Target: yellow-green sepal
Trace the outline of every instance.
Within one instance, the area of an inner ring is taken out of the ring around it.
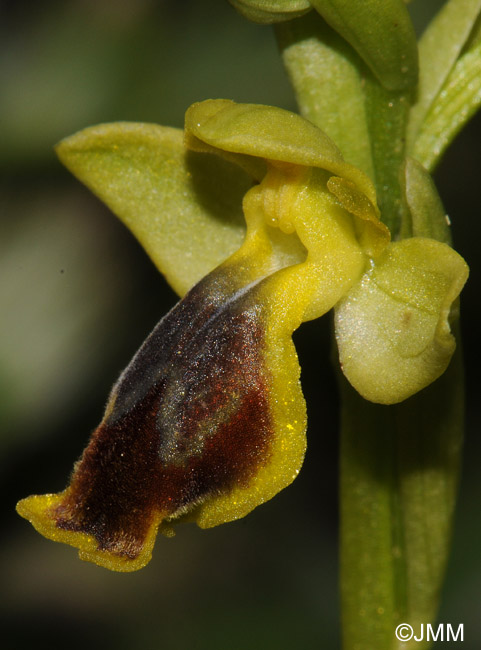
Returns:
[[[390,244],[372,267],[338,304],[335,311],[335,324],[341,368],[349,381],[364,398],[377,403],[390,404],[400,402],[430,384],[442,374],[448,365],[456,345],[450,329],[450,311],[468,276],[468,268],[461,256],[445,244],[430,239],[412,238]]]
[[[120,122],[87,128],[60,142],[56,149],[59,158],[70,171],[108,205],[138,239],[157,267],[165,276],[176,292],[181,295],[235,251],[242,243],[245,233],[245,225],[241,208],[242,197],[252,184],[252,178],[238,168],[219,158],[185,151],[182,130],[150,124]]]
[[[254,22],[262,24],[270,24],[290,20],[299,17],[312,9],[310,2],[307,0],[228,0],[242,16]]]
[[[229,100],[218,99],[206,101],[192,105],[186,112],[185,125],[187,146],[196,150],[207,151],[223,156],[227,153],[231,155],[230,159],[237,159],[239,165],[247,169],[250,164],[249,172],[259,180],[263,177],[264,166],[260,167],[261,161],[276,161],[323,169],[333,174],[350,180],[374,205],[376,201],[375,189],[369,177],[357,168],[345,162],[340,151],[329,137],[312,123],[297,114],[276,107],[254,104],[237,104]]]

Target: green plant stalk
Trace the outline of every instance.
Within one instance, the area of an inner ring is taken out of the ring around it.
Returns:
[[[396,641],[395,630],[399,623],[409,623],[418,635],[421,623],[427,624],[435,620],[449,549],[462,445],[463,393],[461,355],[457,352],[448,370],[434,385],[399,405],[385,407],[366,402],[340,377],[342,399],[340,473],[341,553],[341,588],[343,647],[347,650],[372,650],[407,647]],[[429,644],[416,643],[416,648],[428,648]]]
[[[402,195],[400,172],[405,156],[405,133],[410,104],[408,94],[385,90],[371,74],[367,73],[365,79],[365,96],[367,124],[370,137],[375,182],[379,207],[381,211],[381,219],[390,228],[393,238],[397,236],[405,216],[405,207]]]
[[[431,623],[435,620],[449,549],[461,454],[463,422],[463,376],[461,356],[458,350],[445,374],[431,386],[401,404],[386,406],[371,403],[358,396],[339,371],[341,400],[340,491],[340,536],[342,631],[344,650],[382,650],[413,647],[395,639],[397,624],[408,622],[419,635],[421,623]],[[436,220],[432,222],[430,214],[412,215],[406,201],[405,187],[401,181],[405,152],[405,134],[410,105],[410,94],[385,90],[355,55],[349,56],[335,37],[310,16],[276,27],[284,62],[296,93],[300,112],[333,137],[340,136],[339,146],[348,160],[372,169],[383,219],[395,236],[429,236],[446,242],[449,238],[442,211],[436,210]],[[343,97],[339,98],[339,75],[330,75],[322,65],[329,59],[339,67],[348,67]],[[354,102],[359,103],[359,87],[365,102],[355,121],[346,124],[346,112],[338,107],[345,103],[349,115],[349,93]],[[371,157],[362,161],[357,139],[365,137],[366,129],[370,143]],[[432,195],[426,191],[426,205],[419,205],[419,213],[428,212]],[[429,647],[429,643],[412,642],[419,649]],[[336,95],[336,101],[324,98]]]

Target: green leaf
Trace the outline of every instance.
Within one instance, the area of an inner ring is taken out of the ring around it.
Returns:
[[[430,23],[419,41],[419,84],[417,100],[411,110],[408,128],[408,151],[412,151],[415,146],[417,136],[429,111],[433,105],[470,36],[481,9],[481,0],[451,0],[445,4],[437,15]]]
[[[302,15],[311,10],[311,3],[307,0],[228,0],[241,15],[254,22],[264,24],[269,24],[292,19]]]
[[[311,0],[311,3],[331,27],[350,43],[363,59],[386,89],[399,91],[415,87],[418,76],[417,42],[413,26],[408,12],[402,0],[366,0],[354,3],[350,0]]]
[[[447,78],[438,96],[424,119],[414,145],[412,155],[420,161],[429,171],[433,171],[446,149],[458,133],[481,106],[481,42],[475,48],[469,51],[460,58]]]
[[[278,25],[276,31],[284,64],[294,89],[301,114],[322,129],[337,144],[347,162],[357,166],[373,179],[373,168],[366,120],[362,76],[364,65],[356,53],[343,38],[330,28],[320,16],[312,13],[308,17]]]
[[[463,53],[475,48],[481,41],[481,13],[479,13],[477,18],[475,22],[469,37],[466,42],[463,49]]]
[[[252,184],[252,179],[240,169],[219,158],[185,151],[182,131],[157,125],[119,122],[88,128],[62,141],[56,148],[60,160],[112,210],[134,234],[177,293],[182,295],[201,278],[241,246],[245,232],[245,225],[241,209],[242,197]]]

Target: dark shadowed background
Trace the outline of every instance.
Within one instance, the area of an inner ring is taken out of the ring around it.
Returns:
[[[3,649],[52,649],[186,650],[277,650],[339,647],[337,541],[337,396],[329,358],[329,318],[302,326],[296,337],[309,416],[308,453],[302,473],[291,487],[241,521],[204,532],[192,525],[179,526],[175,539],[158,538],[151,565],[135,574],[115,574],[78,560],[76,550],[44,539],[13,511],[17,500],[30,494],[63,490],[72,466],[101,417],[110,386],[157,321],[177,299],[128,231],[58,163],[51,146],[60,139],[91,124],[118,120],[151,121],[181,128],[185,110],[193,101],[221,97],[295,108],[293,96],[282,68],[271,29],[246,22],[223,0],[47,0],[38,4],[3,0],[0,6],[0,439],[2,534],[0,540],[0,638]],[[468,388],[466,453],[451,558],[439,621],[465,627],[464,650],[481,648],[481,482],[480,477],[479,328],[481,185],[481,117],[476,118],[453,145],[435,177],[452,223],[456,247],[471,265],[471,277],[463,295],[463,326]],[[419,1],[412,4],[419,30],[437,2]]]

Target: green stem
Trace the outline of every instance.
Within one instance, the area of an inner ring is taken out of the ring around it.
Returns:
[[[450,534],[455,502],[462,444],[463,388],[460,354],[456,354],[446,374],[429,388],[399,405],[387,407],[366,402],[341,378],[341,388],[343,398],[341,440],[341,596],[343,604],[343,646],[345,650],[379,650],[409,648],[396,640],[395,629],[401,623],[409,623],[419,636],[421,623],[431,623],[435,619],[450,543]],[[428,648],[429,644],[414,643],[413,648]]]
[[[404,402],[391,406],[382,406],[365,401],[340,377],[342,403],[340,500],[341,506],[341,593],[343,613],[344,650],[371,650],[428,648],[431,644],[412,641],[411,645],[402,643],[394,636],[397,626],[404,623],[411,625],[415,635],[420,636],[421,626],[434,623],[448,556],[461,457],[463,422],[463,374],[461,354],[459,348],[445,374],[432,385]],[[397,151],[388,156],[387,141],[389,126],[379,130],[378,142],[385,140],[387,162],[376,166],[376,178],[388,179],[398,198],[386,197],[383,214],[391,212],[390,226],[398,227],[401,219],[403,236],[428,236],[448,243],[450,236],[443,209],[430,177],[418,163],[409,160],[403,170],[403,182],[399,185],[400,173],[394,166],[390,169],[389,162],[398,163]],[[369,91],[379,104],[385,103],[386,91],[376,89]]]
[[[461,452],[463,408],[463,377],[460,356],[458,352],[444,376],[417,395],[398,405],[382,406],[365,401],[340,377],[341,399],[340,498],[341,534],[341,595],[344,650],[422,650],[431,644],[414,641],[404,643],[396,639],[396,627],[401,623],[410,624],[418,636],[421,624],[433,623],[436,615],[449,547]],[[395,236],[413,236],[421,227],[423,236],[446,239],[433,219],[444,222],[442,207],[432,204],[434,194],[427,189],[423,171],[412,165],[405,176],[405,136],[411,100],[411,95],[384,89],[357,56],[319,17],[309,14],[303,18],[276,27],[284,63],[297,96],[300,112],[329,134],[348,160],[364,169],[375,181],[382,218]]]
[[[404,216],[405,207],[402,195],[400,171],[402,167],[405,155],[405,132],[410,104],[408,94],[389,91],[384,88],[369,73],[365,80],[366,114],[371,144],[371,148],[378,201],[382,219],[390,229],[394,236],[399,232]]]

